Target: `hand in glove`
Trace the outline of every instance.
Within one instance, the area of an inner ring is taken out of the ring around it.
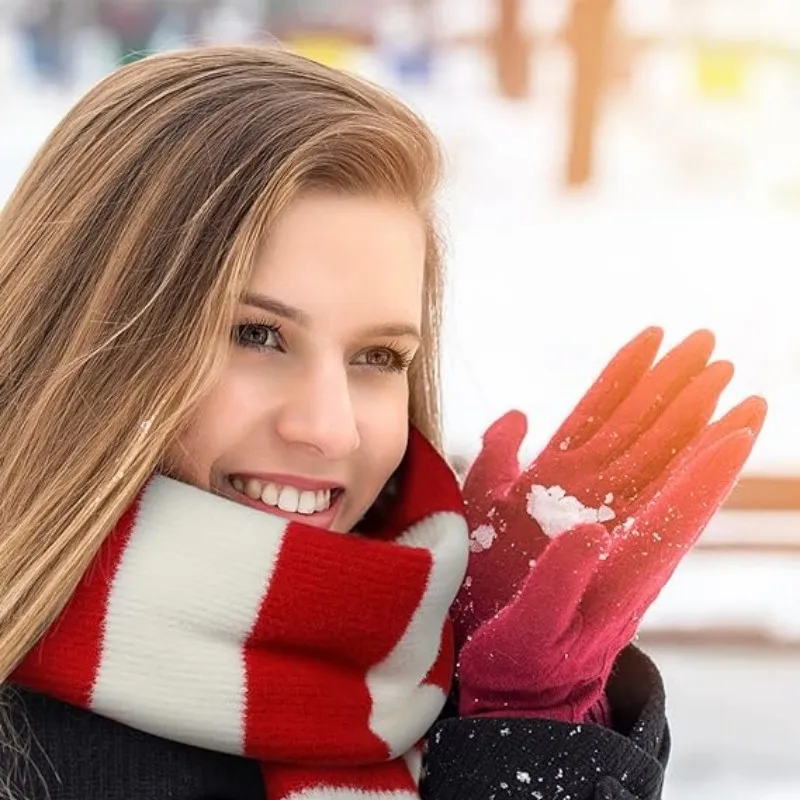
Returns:
[[[661,338],[658,330],[646,330],[615,357],[537,461],[522,473],[517,463],[517,451],[525,432],[523,416],[508,414],[487,432],[482,452],[464,485],[474,542],[467,579],[454,607],[459,643],[460,710],[463,714],[530,715],[577,721],[589,720],[603,702],[606,683],[615,657],[632,640],[639,620],[731,490],[762,426],[766,408],[761,398],[749,398],[712,426],[706,425],[733,370],[728,363],[706,364],[714,343],[710,333],[698,332],[679,345],[651,370],[650,366]]]
[[[609,531],[600,522],[579,523],[552,541],[522,583],[517,596],[494,617],[477,628],[459,653],[459,708],[462,715],[539,716],[572,722],[603,721],[605,688],[618,653],[633,640],[639,621],[732,488],[752,448],[765,409],[762,404],[760,417],[749,420],[751,427],[741,427],[741,406],[709,428],[687,460],[668,479],[656,495],[629,506],[630,517],[620,521]]]
[[[613,524],[628,517],[633,506],[658,493],[673,468],[692,451],[690,446],[714,414],[720,395],[732,377],[733,366],[724,360],[708,364],[715,343],[712,333],[698,330],[652,366],[664,333],[658,328],[647,328],[617,353],[535,461],[522,471],[517,454],[528,427],[523,413],[513,410],[494,423],[483,436],[483,447],[466,478],[463,490],[471,536],[471,553],[466,581],[452,609],[457,646],[461,646],[470,634],[509,602],[532,564],[550,542],[550,537],[566,529],[552,511],[561,509],[569,520],[579,508],[582,520]],[[738,413],[745,427],[751,414],[759,414],[758,401],[750,401]]]

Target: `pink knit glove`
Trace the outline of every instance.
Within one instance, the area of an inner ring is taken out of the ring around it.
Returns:
[[[703,441],[678,471],[674,471],[653,498],[629,504],[629,517],[608,530],[600,522],[578,524],[550,543],[522,583],[517,596],[494,617],[480,626],[458,654],[459,710],[462,715],[546,717],[563,721],[609,723],[604,691],[617,655],[632,641],[639,621],[732,488],[756,439],[755,431],[740,426],[738,409],[707,431]]]
[[[481,649],[495,640],[487,633],[522,605],[531,620],[512,636],[537,651],[525,659],[526,648],[510,651],[526,673],[524,681],[505,696],[495,713],[533,713],[579,721],[587,718],[604,721],[605,667],[556,677],[565,679],[561,694],[571,687],[594,697],[587,707],[585,700],[558,708],[552,702],[527,696],[531,685],[547,690],[554,677],[541,681],[541,658],[557,651],[565,620],[558,615],[584,606],[570,580],[588,581],[610,530],[616,540],[630,540],[630,516],[646,528],[663,509],[658,498],[675,497],[675,487],[687,474],[697,481],[710,481],[709,491],[722,501],[729,490],[727,471],[706,475],[703,459],[718,446],[736,477],[763,422],[766,406],[759,397],[746,400],[715,425],[706,427],[733,372],[728,362],[707,363],[715,342],[710,332],[697,331],[652,367],[663,333],[652,327],[627,344],[613,359],[533,465],[522,471],[516,457],[527,427],[523,414],[511,412],[492,425],[484,437],[484,447],[466,479],[464,490],[472,539],[470,562],[465,583],[453,607],[457,645],[460,651],[461,704],[463,713],[493,713],[484,693],[469,683],[476,662],[485,679],[502,685],[511,674],[504,669],[500,634],[497,653]],[[637,618],[654,599],[684,553],[677,545],[689,547],[706,525],[709,517],[680,508],[684,526],[664,532],[662,545],[674,558],[651,555],[654,571],[637,577],[647,584],[629,612]],[[587,643],[595,662],[598,646],[615,656],[633,636],[634,623],[606,641]],[[595,614],[612,626],[621,622],[605,609]],[[551,542],[551,538],[581,522],[589,524]],[[540,591],[547,601],[534,611]],[[531,626],[545,626],[536,637]],[[587,555],[588,561],[580,561],[574,553]],[[527,698],[520,706],[514,699]]]
[[[507,604],[554,534],[564,531],[579,520],[614,524],[631,514],[631,507],[659,491],[669,470],[692,449],[688,447],[712,417],[721,393],[734,374],[730,362],[707,363],[716,342],[709,331],[696,331],[653,366],[664,332],[656,327],[646,329],[621,349],[613,358],[535,461],[522,471],[518,461],[518,451],[527,431],[526,417],[519,411],[508,412],[485,432],[482,449],[466,477],[463,489],[471,538],[471,552],[465,584],[452,609],[457,647],[461,647],[470,634]],[[749,406],[741,413],[748,418]]]

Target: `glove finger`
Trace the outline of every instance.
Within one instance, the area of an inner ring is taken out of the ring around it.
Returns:
[[[665,468],[669,475],[677,473],[699,452],[714,445],[736,431],[748,429],[757,437],[763,426],[767,411],[767,403],[761,396],[751,396],[732,408],[721,418],[710,425],[705,426],[690,444],[675,456]],[[654,484],[637,495],[626,496],[620,491],[620,497],[628,502],[636,501],[638,506],[642,508],[646,507],[662,488],[661,484]]]
[[[489,619],[510,602],[529,573],[536,558],[550,544],[550,540],[541,533],[537,525],[529,519],[527,524],[514,524],[509,530],[500,519],[495,524],[485,523],[470,533],[470,554],[465,580],[451,608],[452,616],[456,628],[457,638],[463,639],[482,623]]]
[[[734,432],[741,429],[749,429],[756,438],[763,427],[767,412],[767,404],[763,397],[757,396],[750,396],[732,408],[721,418],[703,429],[683,452],[676,457],[673,467],[678,468],[684,462],[691,458],[693,454],[714,444]]]
[[[612,533],[613,545],[610,553],[586,593],[586,607],[597,611],[592,617],[608,615],[634,625],[660,591],[681,560],[694,544],[732,489],[753,447],[756,438],[750,430],[739,430],[699,452],[677,473],[641,513],[617,526]]]
[[[470,503],[483,504],[483,500],[491,495],[502,493],[502,489],[515,481],[519,475],[519,450],[528,430],[527,419],[523,412],[513,409],[499,418],[487,429],[482,438],[482,448],[469,470],[464,482],[463,493]]]
[[[648,372],[597,433],[583,448],[591,452],[592,463],[606,464],[628,447],[641,431],[649,427],[682,390],[705,368],[715,345],[714,335],[710,331],[700,330],[691,334],[663,357],[652,370]]]
[[[612,543],[612,537],[602,524],[596,523],[581,523],[556,538],[543,552],[513,600],[497,617],[498,622],[504,617],[513,630],[517,624],[524,626],[517,629],[530,632],[531,641],[552,642],[567,632],[574,621],[576,612],[587,587],[608,556]]]
[[[656,327],[649,327],[632,339],[616,353],[549,442],[548,449],[561,450],[572,449],[581,445],[593,434],[628,395],[651,367],[663,339],[663,329]]]
[[[652,482],[663,484],[667,465],[696,439],[712,417],[718,405],[720,396],[733,377],[734,369],[730,362],[720,361],[711,364],[692,380],[689,384],[655,421],[622,456],[618,458],[604,471],[608,480],[609,490],[617,497],[635,497]]]

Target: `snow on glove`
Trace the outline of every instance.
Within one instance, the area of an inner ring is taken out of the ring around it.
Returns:
[[[511,716],[538,716],[572,722],[598,721],[592,712],[603,705],[607,681],[618,654],[633,640],[639,621],[734,486],[763,423],[766,407],[761,399],[752,397],[705,430],[678,469],[671,469],[665,484],[654,495],[628,505],[629,518],[619,520],[610,531],[598,522],[581,522],[550,542],[521,585],[518,594],[495,617],[480,626],[461,649],[458,666],[460,714],[465,715]]]
[[[721,394],[733,375],[733,366],[724,360],[708,364],[715,342],[712,332],[699,330],[688,337],[652,366],[664,334],[660,328],[649,327],[628,343],[614,357],[534,462],[521,471],[517,453],[528,428],[524,414],[512,410],[494,423],[483,436],[483,448],[466,477],[463,490],[471,536],[471,552],[466,579],[452,610],[457,647],[461,647],[472,631],[506,605],[535,560],[550,542],[550,537],[566,529],[552,512],[562,510],[570,519],[579,508],[583,520],[613,524],[629,515],[631,505],[661,489],[668,465],[678,463],[713,415]]]

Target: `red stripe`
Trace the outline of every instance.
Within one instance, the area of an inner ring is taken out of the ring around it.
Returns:
[[[464,515],[464,502],[457,480],[435,449],[413,426],[410,430],[407,451],[398,475],[399,492],[382,530],[367,532],[376,539],[394,539],[422,520],[436,513],[449,512]]]
[[[85,573],[72,599],[48,632],[30,652],[11,676],[11,682],[54,697],[80,707],[88,708],[101,656],[107,602],[117,570],[133,529],[141,494],[123,515],[109,536],[105,539],[94,560]]]
[[[440,687],[446,696],[450,692],[455,664],[455,653],[453,627],[448,617],[444,624],[441,641],[441,646],[436,660],[429,671],[423,684]]]
[[[264,760],[293,762],[299,758],[313,759],[316,753],[326,753],[333,763],[352,763],[355,757],[377,762],[389,757],[386,745],[368,729],[372,702],[364,679],[369,669],[386,658],[404,633],[423,596],[432,566],[432,555],[427,549],[402,547],[352,536],[337,536],[289,524],[272,582],[245,650],[247,701],[245,725],[245,754]],[[353,709],[350,719],[343,718],[342,709]],[[386,607],[386,597],[391,597],[391,608]]]

